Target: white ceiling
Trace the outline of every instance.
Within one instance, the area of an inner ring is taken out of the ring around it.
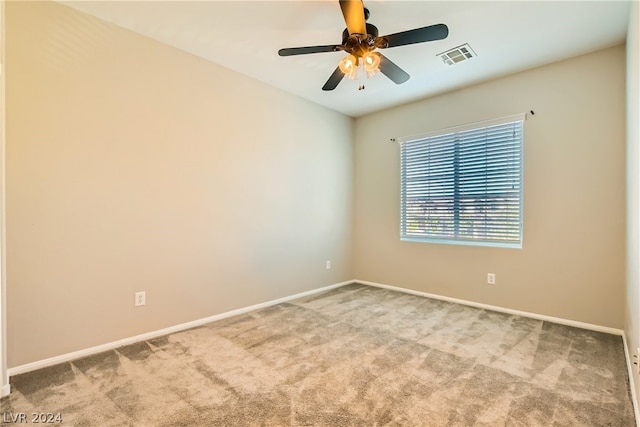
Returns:
[[[364,0],[371,13],[368,22],[377,26],[381,35],[441,23],[449,26],[449,37],[444,40],[387,49],[383,53],[412,76],[408,82],[398,86],[379,73],[367,81],[365,90],[358,91],[356,82],[344,78],[335,91],[325,92],[320,89],[345,53],[335,52],[281,58],[277,53],[279,48],[315,45],[339,44],[345,24],[337,0],[304,1],[61,1],[66,5],[196,55],[337,111],[355,117],[471,84],[622,43],[625,39],[630,3],[620,1],[425,1]],[[436,54],[468,42],[479,56],[452,66],[445,65]]]

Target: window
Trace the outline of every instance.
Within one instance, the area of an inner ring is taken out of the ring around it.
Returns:
[[[522,147],[524,114],[488,122],[477,123],[401,140],[401,240],[473,244],[493,246],[522,247]]]

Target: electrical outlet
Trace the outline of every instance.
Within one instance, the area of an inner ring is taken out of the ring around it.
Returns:
[[[332,261],[328,260],[326,262],[326,268],[327,270],[331,269],[331,262]]]
[[[491,285],[495,285],[496,283],[496,275],[493,273],[488,273],[487,276],[487,283]]]
[[[144,306],[146,302],[146,292],[142,291],[140,292],[136,292],[135,295],[135,306]]]

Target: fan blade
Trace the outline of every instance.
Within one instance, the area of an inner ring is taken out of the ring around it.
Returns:
[[[442,23],[430,26],[424,27],[406,31],[392,34],[380,37],[379,39],[383,39],[387,42],[387,46],[380,46],[388,48],[425,42],[445,39],[448,35],[448,27]]]
[[[364,14],[364,6],[362,0],[340,0],[339,2],[349,34],[360,34],[365,35],[367,34],[365,17]]]
[[[322,46],[311,46],[305,47],[283,48],[278,51],[279,56],[287,56],[309,54],[327,52],[334,52],[339,50],[340,45],[326,45]]]
[[[322,88],[322,90],[327,91],[329,91],[334,90],[344,77],[344,73],[341,71],[339,67],[337,67]]]
[[[407,73],[394,63],[386,57],[380,53],[380,61],[379,68],[381,73],[382,73],[395,83],[397,84],[401,84],[407,81],[410,77],[408,73]]]

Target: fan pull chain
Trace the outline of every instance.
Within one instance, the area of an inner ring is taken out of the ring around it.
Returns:
[[[358,69],[357,73],[358,77],[358,90],[364,90],[365,88],[364,82],[366,74],[363,61],[359,61]]]

